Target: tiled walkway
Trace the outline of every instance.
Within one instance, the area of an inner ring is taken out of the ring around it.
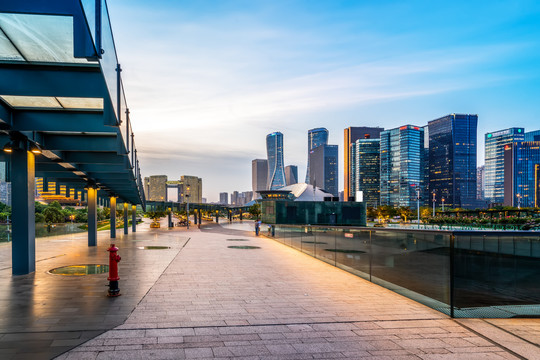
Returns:
[[[148,251],[128,250],[124,257],[137,256],[130,271],[155,266],[151,271],[155,283],[121,325],[94,338],[59,357],[59,359],[172,359],[197,358],[274,359],[323,359],[338,358],[361,359],[540,359],[538,336],[540,320],[499,320],[490,322],[483,320],[453,320],[438,312],[266,238],[256,238],[249,233],[231,229],[224,230],[214,225],[204,225],[202,230],[192,229],[159,230],[135,235],[153,242],[173,245],[171,250],[155,250],[156,258],[146,258]],[[136,283],[135,272],[124,275],[123,297],[130,298],[132,290],[143,294],[149,287],[129,287],[130,280]],[[260,249],[235,249],[228,246],[256,246]]]

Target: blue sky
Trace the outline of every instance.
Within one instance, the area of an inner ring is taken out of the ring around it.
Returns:
[[[330,143],[340,145],[340,188],[342,184],[343,129],[349,126],[377,126],[392,128],[406,124],[425,125],[428,121],[450,113],[471,113],[479,115],[478,144],[479,150],[478,163],[483,163],[483,137],[486,132],[516,126],[532,130],[540,129],[540,2],[536,1],[299,1],[155,1],[109,0],[109,9],[144,176],[164,173],[174,180],[185,174],[203,177],[203,193],[211,201],[217,201],[219,192],[251,191],[251,159],[266,157],[265,135],[274,131],[284,132],[285,164],[298,165],[300,179],[304,178],[307,158],[307,129],[325,126],[330,132]]]

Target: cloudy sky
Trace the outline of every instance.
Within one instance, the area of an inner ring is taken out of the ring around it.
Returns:
[[[284,133],[285,164],[298,165],[300,179],[304,178],[307,158],[307,130],[325,126],[330,132],[330,143],[340,145],[340,187],[343,187],[342,173],[343,129],[349,126],[377,126],[393,128],[406,124],[425,125],[428,121],[450,113],[473,113],[479,115],[479,164],[483,163],[483,137],[486,132],[517,126],[532,130],[540,129],[540,3],[536,1],[341,1],[249,0],[245,1],[111,0],[109,9],[140,158],[143,175],[164,174],[175,180],[182,175],[196,175],[203,178],[203,192],[209,201],[217,201],[219,192],[251,191],[251,159],[266,157],[265,135],[276,130]]]

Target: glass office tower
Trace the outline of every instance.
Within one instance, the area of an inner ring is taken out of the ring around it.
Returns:
[[[485,155],[484,184],[485,188],[484,193],[484,197],[488,202],[502,204],[504,201],[504,150],[505,146],[516,141],[524,141],[525,132],[523,128],[512,128],[485,134]]]
[[[306,178],[305,182],[310,184],[310,164],[309,155],[313,149],[319,146],[328,144],[328,137],[329,133],[326,128],[315,128],[308,131],[308,157],[306,174]]]
[[[387,205],[397,207],[404,207],[417,208],[417,188],[419,188],[421,195],[420,205],[422,206],[425,201],[425,186],[424,182],[425,176],[424,171],[425,167],[424,134],[424,128],[411,125],[406,125],[398,128],[382,131],[380,141],[380,201],[381,205]]]
[[[477,128],[478,116],[466,114],[451,114],[428,122],[429,136],[429,194],[435,193],[438,204],[443,197],[448,207],[475,208],[478,203],[476,199],[477,144]]]
[[[338,190],[338,145],[323,145],[313,149],[310,153],[311,172],[310,177],[311,185],[321,188],[335,197],[339,197]]]
[[[352,195],[359,191],[363,192],[363,201],[368,206],[375,207],[379,204],[380,192],[380,139],[375,139],[365,138],[356,140],[353,147],[351,147],[351,159],[353,171],[352,184],[353,191]]]
[[[538,172],[537,168],[540,163],[540,141],[525,141],[521,142],[515,142],[505,146],[504,155],[504,165],[505,169],[504,186],[504,205],[518,207],[532,207],[537,206],[538,188]]]
[[[286,186],[284,171],[283,148],[283,134],[280,132],[273,132],[275,133],[268,134],[266,138],[268,163],[268,178],[267,185],[269,190],[275,190],[280,188]]]

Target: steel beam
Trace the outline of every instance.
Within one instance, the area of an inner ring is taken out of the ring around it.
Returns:
[[[112,196],[110,198],[110,238],[116,238],[116,197]]]
[[[13,275],[22,275],[31,273],[35,271],[35,199],[34,195],[35,187],[35,159],[34,154],[23,149],[19,150],[14,150],[11,155],[12,203],[12,222],[13,228],[12,232],[13,236],[12,251],[12,271]]]
[[[97,246],[97,190],[92,187],[88,187],[87,191],[88,197],[87,195],[88,201],[87,199],[88,209],[88,246]]]

